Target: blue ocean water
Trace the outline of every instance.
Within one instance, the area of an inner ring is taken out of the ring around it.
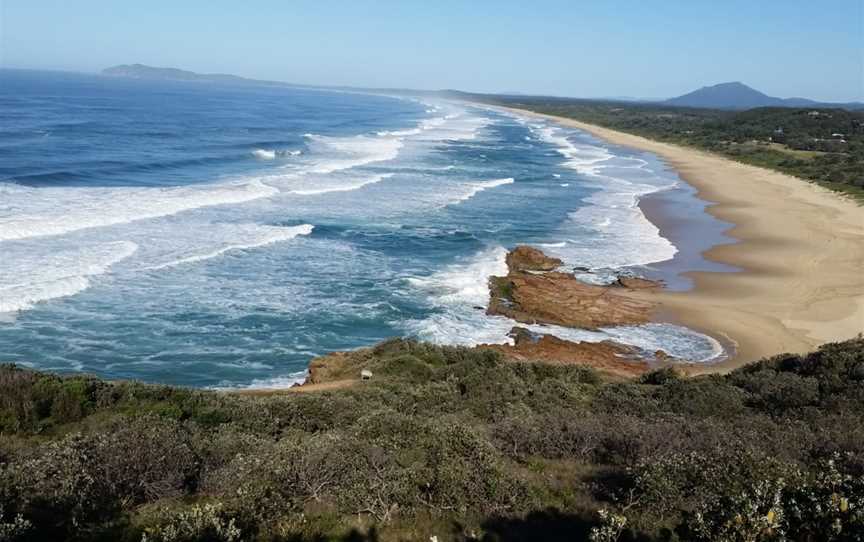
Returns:
[[[672,261],[678,249],[640,212],[638,197],[664,190],[677,190],[697,201],[674,173],[653,155],[612,146],[577,130],[470,104],[319,90],[137,81],[73,74],[0,70],[0,360],[63,372],[82,371],[102,376],[197,386],[273,386],[299,380],[313,355],[368,345],[388,337],[409,335],[446,344],[505,343],[514,321],[485,315],[488,275],[505,273],[504,254],[517,243],[535,244],[574,267],[591,269],[582,278],[603,282],[617,269],[650,269],[652,264]],[[723,348],[712,338],[670,323],[592,331],[543,328],[565,338],[597,341],[611,338],[653,351],[659,348],[696,362],[717,359]]]

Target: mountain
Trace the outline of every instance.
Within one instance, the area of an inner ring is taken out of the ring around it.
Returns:
[[[135,63],[137,64],[124,64],[106,68],[101,71],[102,76],[142,80],[191,82],[210,84],[214,83],[236,85],[281,87],[311,89],[319,89],[357,91],[391,94],[423,95],[436,96],[445,91],[428,91],[392,88],[371,88],[347,86],[333,86],[300,84],[278,81],[254,79],[233,75],[216,73],[206,74],[176,68],[154,67]]]
[[[154,67],[141,64],[124,64],[104,69],[101,73],[106,76],[148,80],[178,81],[212,83],[221,83],[245,85],[289,86],[288,84],[274,81],[251,79],[229,74],[203,74],[175,68]]]
[[[851,103],[825,103],[803,98],[780,98],[767,95],[740,82],[728,82],[710,86],[704,87],[681,96],[666,100],[662,103],[668,105],[686,107],[723,109],[747,109],[759,107],[829,107],[855,109],[864,108],[864,104],[855,102]]]

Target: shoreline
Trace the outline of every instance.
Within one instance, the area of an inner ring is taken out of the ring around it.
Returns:
[[[640,266],[648,279],[656,278],[664,281],[667,291],[690,291],[693,287],[693,280],[683,272],[695,271],[740,272],[742,268],[709,260],[704,257],[705,252],[714,246],[737,243],[737,240],[725,234],[733,225],[727,222],[719,220],[704,211],[707,204],[696,196],[694,188],[687,183],[680,183],[676,187],[640,196],[637,204],[642,213],[658,230],[660,235],[671,242],[678,250],[671,259]]]
[[[734,242],[717,244],[701,253],[705,260],[741,269],[737,271],[693,271],[683,274],[694,282],[691,290],[681,292],[667,291],[656,294],[665,313],[686,326],[736,346],[728,359],[706,367],[704,371],[730,370],[747,362],[785,352],[804,353],[822,344],[853,338],[864,330],[864,220],[864,209],[841,195],[792,176],[735,162],[726,158],[562,117],[503,107],[511,112],[541,118],[587,132],[607,142],[656,154],[678,173],[679,177],[695,189],[698,198],[708,203],[704,212],[732,226],[723,233]],[[656,215],[660,208],[639,204],[648,219],[661,228],[663,220]]]

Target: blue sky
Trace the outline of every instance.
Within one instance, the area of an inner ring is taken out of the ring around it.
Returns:
[[[136,62],[208,72],[220,72],[300,83],[537,93],[588,97],[609,96],[664,97],[678,95],[703,85],[739,80],[769,94],[784,97],[799,96],[832,101],[864,100],[864,0],[797,1],[622,0],[426,1],[192,1],[0,0],[0,66],[94,72],[111,65]]]

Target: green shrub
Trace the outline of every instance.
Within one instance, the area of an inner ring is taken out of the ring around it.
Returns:
[[[23,514],[19,513],[13,515],[6,512],[4,504],[0,499],[0,542],[15,542],[19,540],[23,540],[31,531],[33,526],[31,522],[24,518]]]
[[[187,509],[164,511],[162,517],[157,525],[146,529],[141,542],[236,542],[242,539],[242,531],[237,527],[234,519],[226,516],[221,506],[212,504],[194,505]]]
[[[638,381],[608,381],[596,372],[579,367],[506,362],[494,351],[432,345],[395,339],[358,354],[355,361],[376,370],[374,381],[333,393],[244,395],[43,374],[10,366],[0,367],[0,534],[19,540],[139,540],[143,529],[149,540],[221,540],[225,539],[294,540],[349,536],[355,528],[384,540],[424,538],[430,533],[507,539],[503,529],[541,539],[561,532],[598,539],[644,540],[809,539],[855,540],[862,528],[864,456],[864,393],[857,372],[864,350],[861,339],[826,346],[811,354],[776,356],[727,374],[690,378],[668,371],[654,371]]]
[[[431,378],[433,374],[433,370],[431,366],[416,356],[409,354],[405,354],[390,358],[376,367],[376,372],[386,376],[402,378],[412,382],[422,382]]]
[[[657,369],[644,374],[639,378],[639,381],[644,384],[657,385],[662,385],[682,380],[683,374],[677,369],[673,367],[666,367]]]

